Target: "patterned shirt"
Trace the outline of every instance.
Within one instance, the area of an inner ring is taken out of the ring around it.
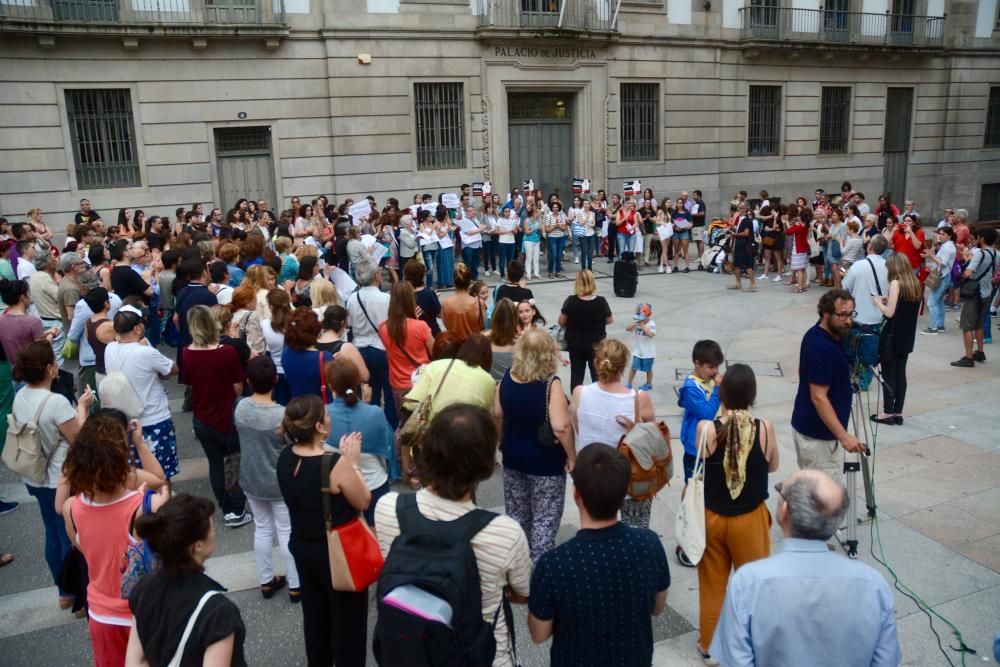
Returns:
[[[657,535],[648,529],[634,528],[618,523],[608,528],[580,530],[573,539],[542,556],[539,560],[532,578],[529,610],[537,619],[554,621],[550,658],[552,667],[634,667],[651,665],[653,654],[652,617],[656,595],[670,586],[670,573],[665,551]]]

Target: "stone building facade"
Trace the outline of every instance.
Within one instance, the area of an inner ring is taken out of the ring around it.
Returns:
[[[276,209],[294,196],[396,196],[407,204],[411,193],[453,191],[461,184],[487,180],[503,193],[526,178],[566,197],[574,177],[587,178],[598,188],[620,192],[623,180],[638,179],[658,195],[701,188],[713,215],[722,213],[734,191],[766,189],[785,198],[850,181],[870,198],[889,191],[896,202],[913,198],[924,216],[938,216],[945,206],[965,206],[976,216],[1000,218],[1000,27],[996,0],[917,0],[787,0],[171,0],[0,0],[0,214],[15,220],[37,205],[58,228],[67,223],[83,197],[108,218],[119,206],[167,215],[196,201],[226,207],[242,195],[268,198]]]

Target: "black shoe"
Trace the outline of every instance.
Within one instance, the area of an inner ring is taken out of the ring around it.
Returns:
[[[678,545],[675,550],[675,554],[678,561],[682,566],[692,568],[697,566],[693,563],[692,563],[684,551],[681,546]]]
[[[690,271],[689,267],[686,267],[682,272],[686,274],[690,272]]]
[[[885,425],[896,425],[896,419],[894,416],[890,416],[883,418],[878,418],[878,416],[873,413],[870,417],[871,421],[877,423]]]
[[[697,266],[697,270],[699,271],[703,271],[706,269],[700,264]]]
[[[14,511],[21,505],[17,502],[9,501],[5,501],[2,499],[0,499],[0,516],[10,513]]]
[[[270,582],[260,586],[261,592],[265,599],[270,599],[278,591],[285,587],[287,580],[285,576],[274,576]]]
[[[895,425],[903,425],[904,421],[903,417],[899,415],[898,415],[894,417],[895,423]]]
[[[973,358],[963,356],[963,357],[956,361],[951,362],[951,366],[956,367],[971,368],[975,366]]]
[[[981,363],[986,361],[985,353],[981,351],[977,351],[973,353],[972,359],[977,362]]]

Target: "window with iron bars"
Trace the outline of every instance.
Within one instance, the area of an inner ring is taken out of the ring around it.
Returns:
[[[659,132],[660,118],[659,105],[660,87],[658,83],[622,83],[620,90],[620,123],[621,157],[622,162],[635,161],[651,161],[660,159],[659,142]]]
[[[66,104],[78,189],[104,189],[141,186],[141,181],[137,153],[130,91],[126,89],[66,89]]]
[[[850,123],[850,111],[851,91],[850,87],[823,87],[821,99],[820,134],[819,153],[824,154],[840,154],[848,152],[848,146]]]
[[[781,131],[781,86],[755,86],[751,85],[749,89],[748,150],[748,156],[779,156]]]
[[[451,169],[465,168],[466,163],[463,83],[414,83],[415,103],[417,165],[419,170]]]
[[[979,212],[979,219],[985,221],[1000,220],[1000,183],[994,183],[992,184],[983,184],[981,188],[981,192]]]
[[[989,147],[991,148],[1000,147],[1000,86],[995,86],[990,88],[984,142],[984,147]]]

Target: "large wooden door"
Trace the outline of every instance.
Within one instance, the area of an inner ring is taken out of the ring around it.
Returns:
[[[573,160],[573,135],[572,96],[543,93],[518,94],[510,94],[508,101],[510,166],[510,187],[520,187],[523,180],[534,179],[537,188],[541,189],[546,197],[552,193],[557,193],[564,202],[572,198]]]
[[[276,202],[275,197],[275,183],[273,161],[271,151],[271,136],[270,127],[255,127],[219,128],[215,130],[215,138],[220,197],[220,206],[224,211],[231,207],[241,198],[256,200],[264,199],[274,206]]]
[[[913,88],[888,88],[884,145],[884,180],[883,191],[891,196],[892,201],[901,207],[905,199],[905,194],[910,144],[913,96]]]

